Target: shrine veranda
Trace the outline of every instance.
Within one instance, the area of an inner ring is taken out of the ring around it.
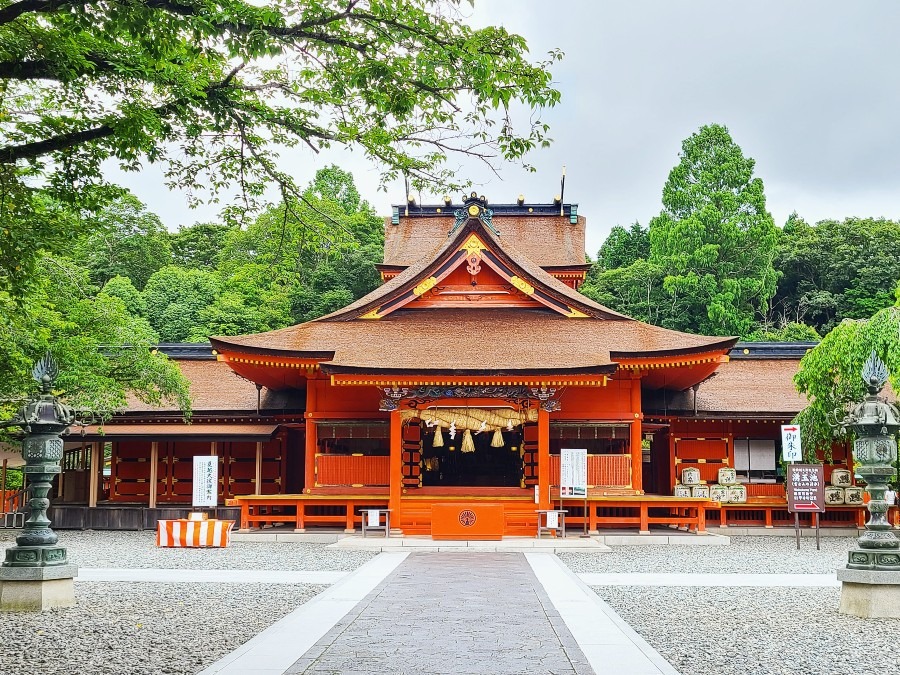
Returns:
[[[565,509],[570,530],[624,528],[645,533],[659,525],[703,531],[707,525],[793,527],[786,505],[780,456],[780,428],[806,405],[791,383],[808,343],[740,343],[734,338],[692,335],[644,324],[599,305],[576,291],[585,278],[584,221],[575,204],[491,204],[473,194],[461,204],[398,206],[386,221],[382,287],[335,313],[307,323],[255,335],[210,338],[210,343],[159,345],[191,382],[194,418],[186,425],[177,410],[151,407],[137,401],[102,427],[73,428],[67,439],[62,474],[54,492],[53,522],[57,528],[141,529],[190,511],[193,455],[218,456],[219,517],[234,518],[242,530],[275,524],[301,531],[329,528],[357,531],[367,508],[389,509],[392,535],[457,536],[461,513],[474,514],[473,537],[535,536],[539,510]],[[587,498],[560,500],[560,449],[587,449]],[[853,492],[843,492],[852,503],[831,502],[821,519],[821,526],[861,527],[866,513]],[[849,468],[846,447],[835,446],[824,476]]]

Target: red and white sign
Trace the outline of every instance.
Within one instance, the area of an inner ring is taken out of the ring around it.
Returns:
[[[802,461],[801,432],[799,425],[781,425],[782,441],[782,457],[785,462],[797,462]]]

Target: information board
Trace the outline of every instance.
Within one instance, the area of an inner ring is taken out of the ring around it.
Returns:
[[[824,486],[824,467],[819,464],[792,464],[787,466],[787,477],[786,488],[789,512],[793,513],[806,512],[825,512]]]
[[[587,493],[587,449],[561,449],[560,464],[560,497],[586,497]]]
[[[215,507],[218,503],[218,457],[211,455],[193,456],[193,480],[192,503],[193,507]]]

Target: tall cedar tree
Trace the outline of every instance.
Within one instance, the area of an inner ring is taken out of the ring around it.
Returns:
[[[772,264],[778,235],[771,216],[767,211],[762,180],[753,177],[754,160],[745,157],[724,126],[713,124],[702,128],[683,142],[680,163],[671,170],[663,191],[663,212],[650,223],[650,262],[658,266],[665,276],[664,287],[672,300],[662,324],[673,329],[716,335],[746,335],[756,319],[764,315],[776,288],[777,274]]]

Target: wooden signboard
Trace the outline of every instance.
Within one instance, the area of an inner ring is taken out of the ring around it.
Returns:
[[[817,464],[792,464],[787,467],[788,471],[786,488],[789,512],[793,513],[808,512],[825,512],[824,479],[824,466]]]

